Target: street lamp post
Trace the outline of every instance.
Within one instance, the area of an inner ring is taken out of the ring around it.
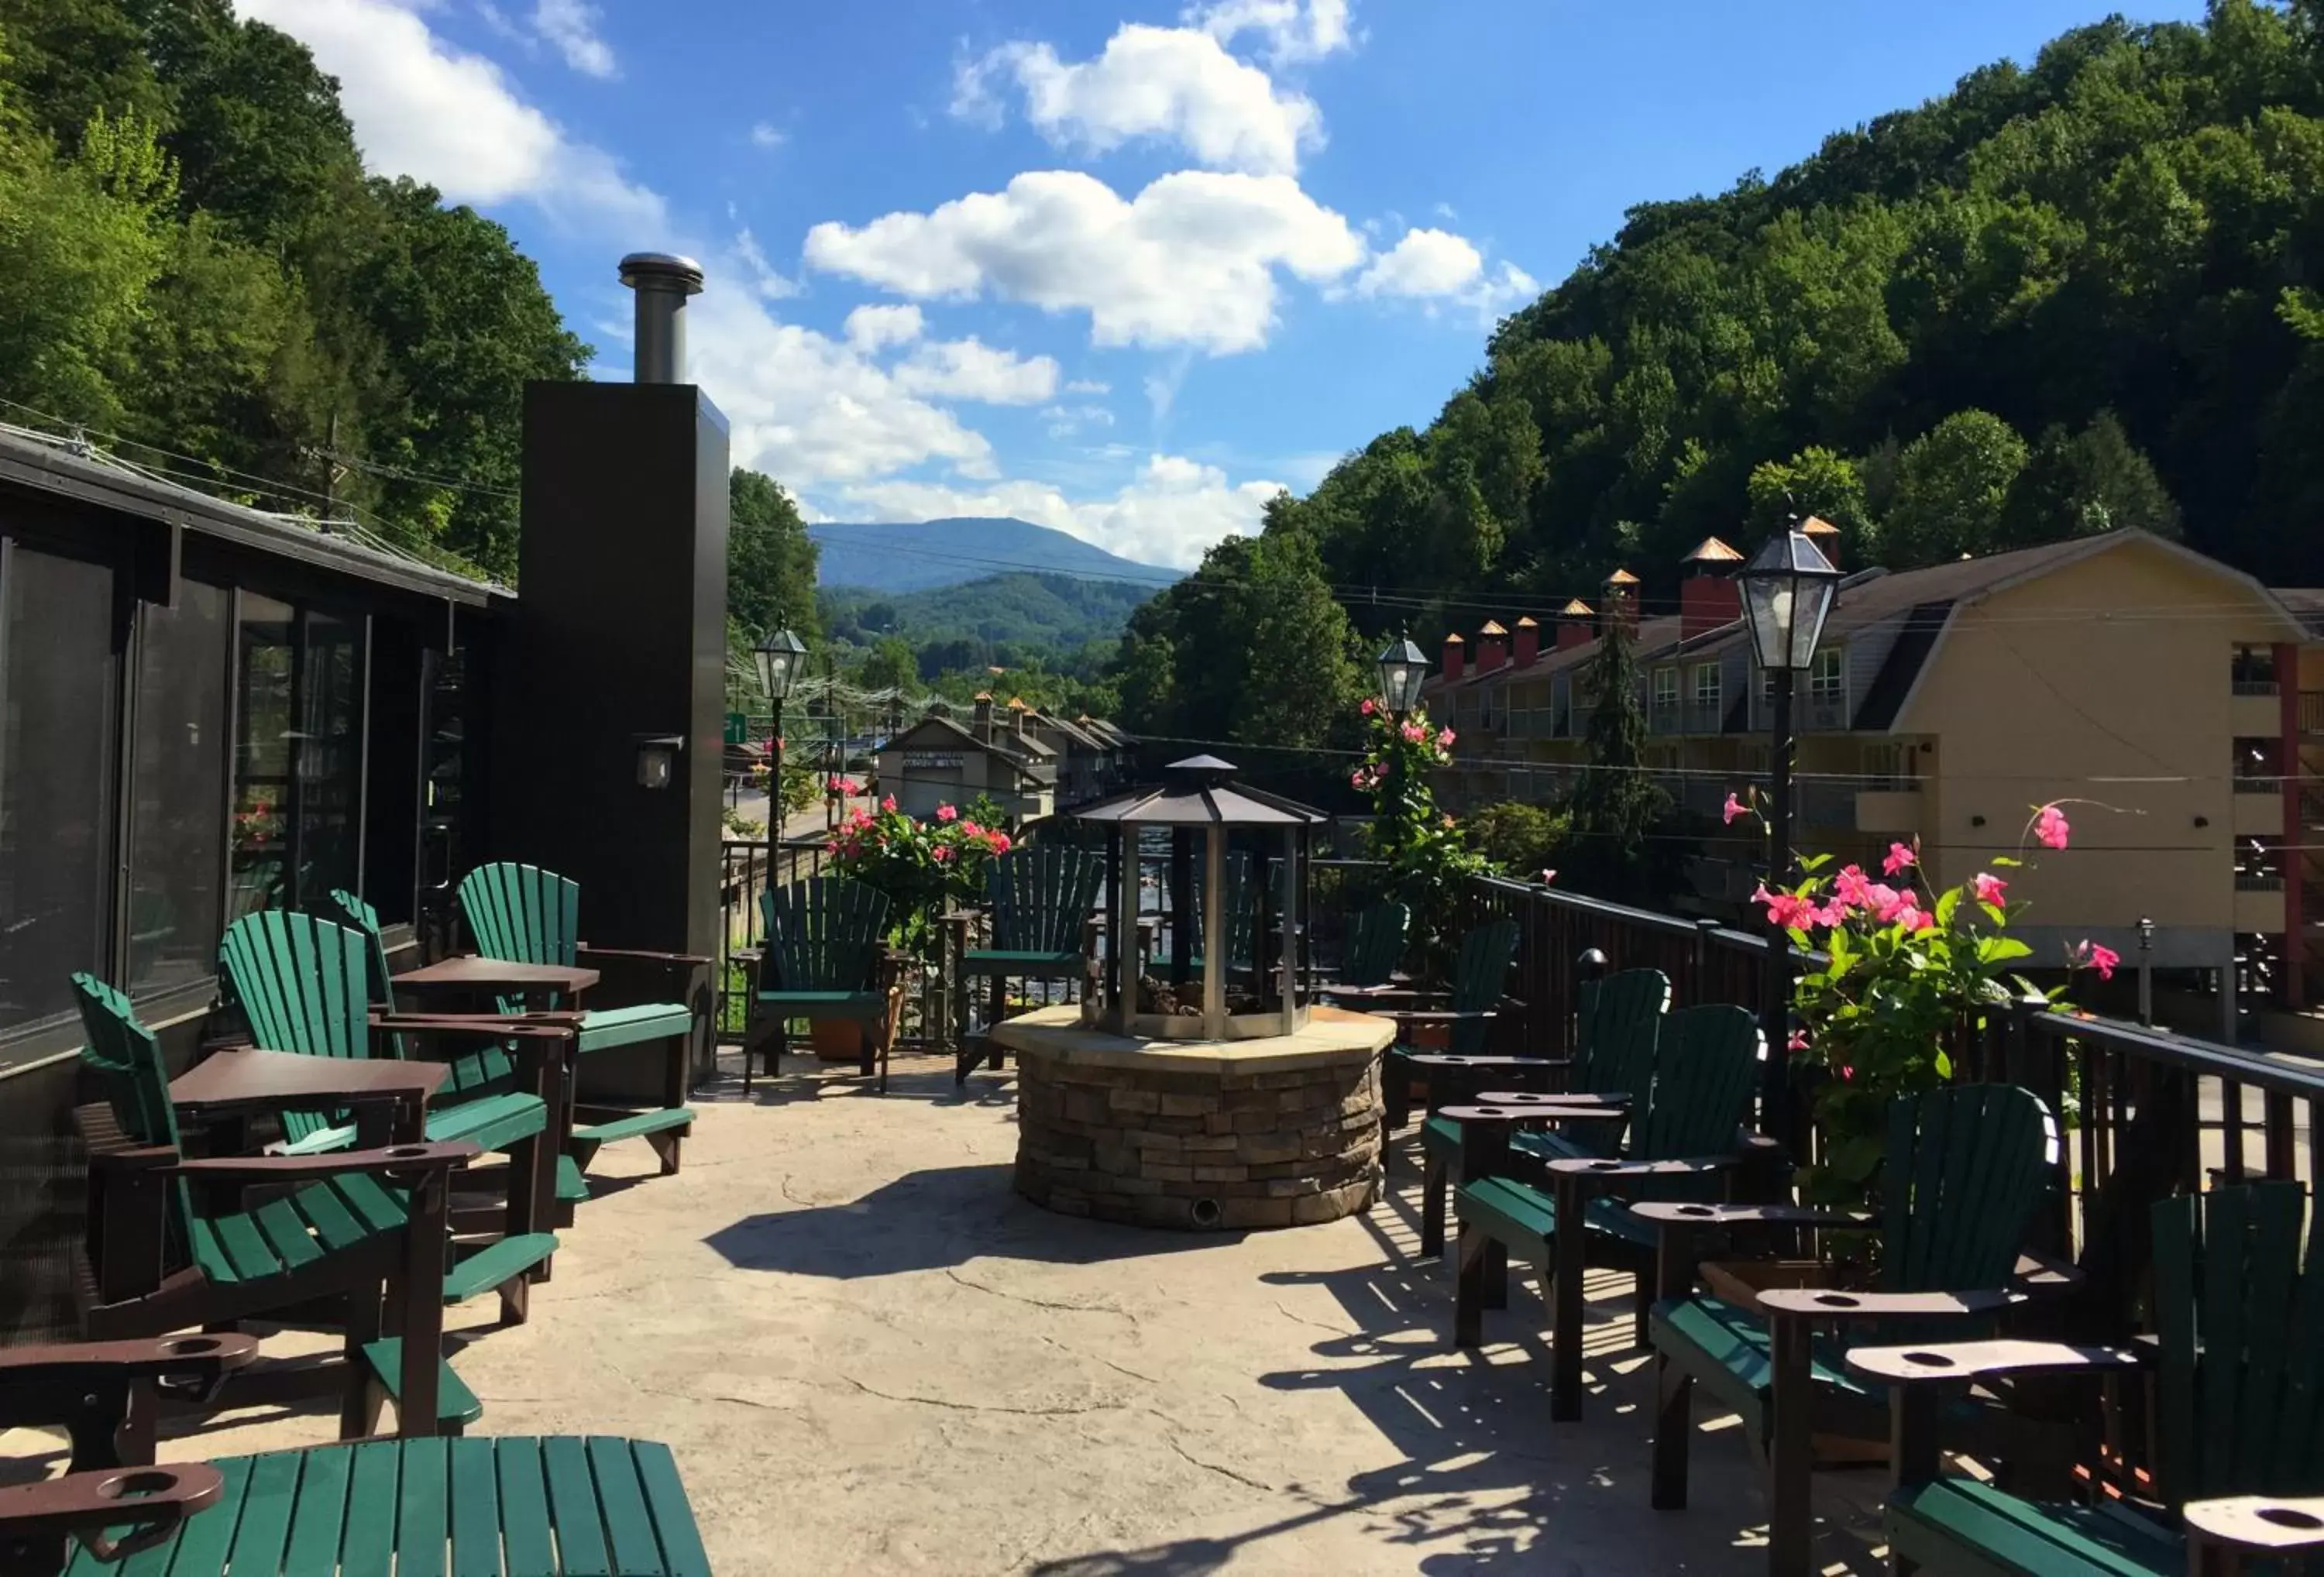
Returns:
[[[770,843],[780,843],[783,832],[783,705],[806,659],[807,649],[794,633],[786,627],[764,635],[754,651],[760,677],[772,712]]]
[[[1769,833],[1769,885],[1783,883],[1791,865],[1792,771],[1796,745],[1793,731],[1793,703],[1797,675],[1811,666],[1837,593],[1840,573],[1795,521],[1765,542],[1740,573],[1744,609],[1757,664],[1768,679],[1770,693]],[[1767,1040],[1766,1082],[1763,1095],[1763,1119],[1779,1140],[1792,1138],[1786,1071],[1793,977],[1789,937],[1770,918],[1761,1022]]]
[[[2153,1022],[2152,983],[2152,954],[2156,924],[2151,917],[2143,917],[2136,922],[2139,958],[2138,991],[2138,1016],[2142,1025],[2152,1028]]]
[[[1380,701],[1394,724],[1400,725],[1410,713],[1418,709],[1427,673],[1426,658],[1407,635],[1391,643],[1376,658]],[[1391,801],[1401,792],[1402,783],[1392,776],[1390,781]],[[1392,752],[1389,758],[1392,775],[1400,756]]]

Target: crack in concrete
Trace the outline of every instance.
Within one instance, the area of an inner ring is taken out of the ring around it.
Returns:
[[[954,1268],[946,1268],[945,1275],[957,1285],[1010,1301],[1054,1311],[1111,1314],[1123,1318],[1135,1326],[1139,1324],[1139,1318],[1134,1313],[1110,1304],[1087,1304],[1046,1299],[1018,1293],[971,1279]]]
[[[1201,1459],[1187,1451],[1174,1434],[1166,1434],[1165,1439],[1176,1454],[1191,1465],[1224,1477],[1250,1488],[1269,1494],[1275,1493],[1275,1487],[1230,1468]],[[1163,1418],[1166,1422],[1176,1423],[1157,1412],[1155,1416]]]
[[[1044,1344],[1070,1356],[1096,1362],[1120,1374],[1146,1384],[1158,1387],[1165,1383],[1162,1379],[1129,1368],[1100,1354],[1085,1352],[1043,1333],[1036,1333],[1037,1339]]]
[[[1364,1334],[1359,1329],[1336,1325],[1318,1321],[1293,1313],[1278,1300],[1274,1300],[1274,1307],[1282,1316],[1295,1323],[1328,1332],[1346,1338]]]
[[[971,1402],[884,1391],[872,1387],[850,1375],[841,1374],[837,1378],[863,1394],[889,1401],[932,1406],[950,1411],[992,1413],[1026,1416],[1074,1416],[1121,1409],[1127,1405],[1118,1402],[1103,1402],[1080,1406],[1031,1407]]]

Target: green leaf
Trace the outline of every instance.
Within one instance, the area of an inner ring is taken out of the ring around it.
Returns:
[[[1796,862],[1802,871],[1809,872],[1816,872],[1831,862],[1833,857],[1829,852],[1799,857]]]
[[[1996,855],[1988,862],[1992,866],[2015,868],[2021,865],[2022,862],[2013,856],[2004,855]]]
[[[1933,910],[1934,916],[1940,927],[1950,927],[1959,906],[1961,891],[1958,889],[1950,889],[1939,898]]]

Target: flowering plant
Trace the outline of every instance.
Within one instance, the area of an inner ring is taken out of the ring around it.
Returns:
[[[1826,962],[1796,981],[1794,1001],[1798,1021],[1788,1047],[1793,1061],[1829,1070],[1811,1098],[1822,1142],[1820,1158],[1802,1177],[1803,1195],[1820,1204],[1864,1203],[1883,1157],[1887,1106],[1895,1098],[1934,1088],[1953,1075],[1952,1050],[1984,1029],[1988,1016],[2024,992],[2058,1000],[2068,987],[2041,992],[2008,968],[2033,952],[2007,928],[2024,907],[2006,899],[2010,881],[1987,870],[1939,891],[1926,877],[1917,841],[1892,843],[1876,874],[1852,863],[1826,877],[1829,854],[1801,860],[1802,881],[1785,890],[1760,885],[1752,900],[1800,946],[1821,950]],[[2066,849],[2070,827],[2056,803],[2035,807],[2022,843]],[[2067,954],[2068,970],[2089,967],[2108,979],[2120,958],[2110,950],[2086,940]],[[1729,795],[1727,820],[1758,813]],[[2005,870],[2023,863],[2005,855],[1991,862]]]
[[[887,893],[891,900],[891,941],[924,958],[934,956],[939,935],[938,921],[947,905],[982,898],[987,862],[1014,846],[997,809],[982,800],[964,813],[952,805],[940,806],[934,818],[923,822],[901,811],[893,795],[883,798],[876,810],[858,807],[843,820],[827,844],[833,870]]]
[[[1468,883],[1487,870],[1488,861],[1472,848],[1456,818],[1438,811],[1430,783],[1431,772],[1451,762],[1455,733],[1450,727],[1433,729],[1424,709],[1398,720],[1373,699],[1367,698],[1361,707],[1367,737],[1366,756],[1351,777],[1351,787],[1371,798],[1374,814],[1370,837],[1372,854],[1387,866],[1388,889],[1413,911],[1416,938],[1430,954],[1449,945],[1446,935]]]

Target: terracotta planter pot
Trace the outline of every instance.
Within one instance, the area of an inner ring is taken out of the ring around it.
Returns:
[[[863,1030],[860,1024],[849,1019],[817,1019],[810,1024],[810,1045],[815,1055],[821,1060],[828,1062],[855,1062],[861,1059],[863,1043]]]

